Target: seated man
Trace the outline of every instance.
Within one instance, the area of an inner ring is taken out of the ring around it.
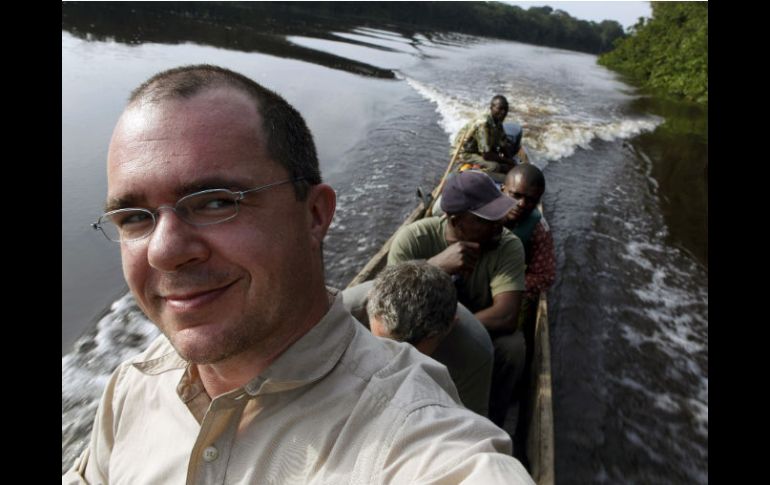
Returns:
[[[522,333],[515,331],[524,284],[525,263],[523,246],[517,237],[502,227],[502,221],[515,204],[513,200],[502,193],[490,177],[481,171],[469,170],[451,176],[444,187],[441,203],[445,216],[424,218],[401,229],[394,239],[388,257],[388,265],[408,260],[423,259],[451,275],[458,291],[458,300],[467,307],[488,331],[495,347],[495,359],[490,397],[490,419],[498,425],[503,425],[514,387],[522,372],[525,355],[525,345]]]
[[[461,143],[458,168],[468,164],[485,172],[497,182],[502,182],[505,174],[517,163],[514,159],[515,153],[510,153],[512,147],[503,128],[503,122],[508,112],[509,106],[506,98],[501,95],[497,95],[492,98],[490,106],[490,114],[485,117],[470,122],[463,127],[455,138],[452,148],[452,154],[457,149],[457,145]]]
[[[540,293],[548,290],[555,280],[555,259],[553,239],[548,225],[542,213],[536,208],[540,201],[545,190],[545,179],[541,170],[528,162],[514,167],[507,175],[502,189],[505,194],[513,198],[516,204],[507,217],[505,227],[518,236],[524,247],[526,264],[525,279],[525,292],[520,312],[518,327],[523,333],[526,343],[526,353],[523,376],[519,383],[518,393],[525,391],[529,385],[530,371],[534,350],[536,314]],[[514,437],[514,446],[518,451],[526,441],[526,434],[523,427],[517,427]],[[530,412],[523,404],[519,409],[519,420]],[[524,461],[526,457],[517,452],[517,456]]]
[[[553,239],[548,225],[543,215],[537,208],[545,189],[545,179],[541,170],[529,162],[517,166],[508,173],[502,188],[503,192],[514,199],[516,204],[508,214],[504,225],[520,239],[524,247],[526,264],[525,279],[525,293],[520,314],[520,322],[524,321],[527,312],[525,308],[535,309],[540,293],[548,290],[555,280],[555,259]],[[528,338],[528,354],[530,341]]]
[[[456,290],[447,274],[425,263],[405,262],[384,269],[376,279],[342,291],[343,303],[361,322],[370,327],[375,335],[411,343],[420,351],[445,365],[456,386],[462,403],[469,409],[483,416],[488,416],[488,405],[493,362],[493,348],[491,340],[485,329],[462,304],[457,303]]]

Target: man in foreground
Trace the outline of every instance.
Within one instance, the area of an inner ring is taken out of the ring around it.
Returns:
[[[313,139],[301,115],[277,95],[236,72],[204,65],[183,67],[159,73],[134,91],[115,129],[108,152],[108,195],[105,214],[93,225],[120,245],[125,279],[140,308],[163,332],[144,353],[120,365],[108,382],[96,416],[89,446],[62,480],[66,483],[417,483],[422,482],[533,483],[519,462],[510,456],[510,442],[503,431],[456,404],[457,394],[446,371],[408,346],[372,337],[343,307],[338,294],[324,285],[322,243],[335,210],[335,192],[321,180]]]

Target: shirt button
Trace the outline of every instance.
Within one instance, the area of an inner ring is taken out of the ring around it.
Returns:
[[[216,460],[218,458],[219,454],[217,448],[213,446],[208,446],[203,452],[203,457],[204,461],[208,462],[212,462]]]

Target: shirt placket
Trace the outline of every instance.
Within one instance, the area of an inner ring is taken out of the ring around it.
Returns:
[[[245,392],[241,392],[238,396],[221,396],[213,400],[201,423],[201,429],[192,451],[188,468],[187,484],[225,484],[226,473],[240,421],[245,407],[251,396]]]

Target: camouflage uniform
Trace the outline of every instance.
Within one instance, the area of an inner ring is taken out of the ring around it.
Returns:
[[[503,164],[497,162],[484,160],[482,155],[486,152],[501,150],[509,144],[503,128],[503,124],[495,121],[490,114],[486,116],[470,122],[463,127],[455,138],[452,149],[456,150],[458,144],[467,136],[467,140],[460,150],[458,167],[464,163],[468,163],[480,165],[482,170],[488,173],[493,172],[501,172],[501,168],[509,168]]]

